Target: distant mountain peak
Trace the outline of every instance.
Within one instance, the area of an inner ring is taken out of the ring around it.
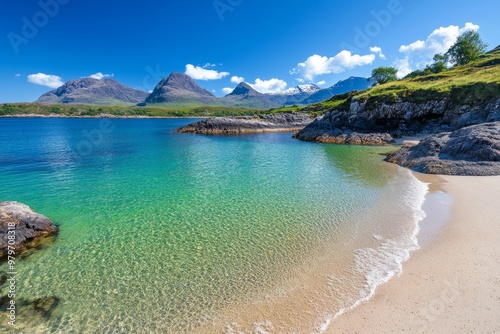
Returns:
[[[237,107],[247,107],[267,109],[272,108],[278,107],[279,105],[275,103],[270,99],[268,95],[260,93],[256,90],[249,84],[245,82],[240,82],[232,92],[221,99],[222,102],[226,105]]]
[[[241,83],[237,85],[235,89],[229,94],[227,95],[231,95],[250,96],[260,96],[265,95],[257,91],[247,83],[245,82],[241,82]]]
[[[145,103],[160,103],[177,102],[202,105],[205,104],[219,104],[216,97],[210,92],[201,87],[189,76],[183,73],[173,72],[167,77],[161,80],[150,95],[146,99]]]
[[[296,87],[301,91],[307,93],[311,93],[311,94],[316,92],[320,90],[321,88],[315,84],[311,83],[307,84],[299,85]]]
[[[212,93],[206,90],[201,87],[188,75],[183,73],[177,72],[172,72],[168,77],[161,80],[159,84],[155,88],[169,87],[173,89],[182,89],[194,92],[198,94],[209,96],[214,96]]]
[[[85,104],[100,104],[98,105],[112,104],[129,103],[134,104],[142,102],[147,97],[148,93],[124,85],[114,79],[109,78],[103,79],[87,78],[76,79],[70,80],[61,86],[42,95],[36,102],[41,103]]]

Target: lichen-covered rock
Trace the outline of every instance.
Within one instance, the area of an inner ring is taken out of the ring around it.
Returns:
[[[35,240],[48,236],[56,234],[58,230],[51,220],[46,217],[31,210],[27,205],[12,201],[0,202],[0,258],[6,256],[9,245],[14,247],[17,255],[19,250],[29,247],[37,246]],[[14,232],[9,233],[10,230]]]
[[[493,122],[466,127],[452,132],[442,133],[428,137],[415,146],[411,147],[404,147],[386,157],[386,161],[410,168],[418,172],[433,174],[456,175],[471,175],[481,176],[500,175],[500,122]]]
[[[271,115],[258,116],[224,117],[211,118],[187,125],[178,129],[177,132],[182,133],[213,134],[233,134],[248,133],[271,132],[290,132],[297,131],[308,125],[311,121],[309,115],[298,113],[279,113]]]

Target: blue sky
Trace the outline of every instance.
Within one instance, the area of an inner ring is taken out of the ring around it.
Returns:
[[[445,50],[456,38],[458,34],[470,29],[478,29],[482,39],[492,47],[500,44],[498,16],[500,1],[373,0],[369,1],[293,0],[181,0],[142,1],[48,0],[5,1],[2,6],[0,49],[0,102],[34,101],[42,94],[65,81],[88,76],[104,77],[108,75],[129,86],[147,91],[152,89],[160,79],[172,72],[187,72],[202,86],[220,97],[225,89],[234,88],[239,80],[243,79],[262,92],[280,92],[301,83],[319,83],[323,87],[328,87],[343,79],[353,76],[369,77],[372,69],[379,66],[396,66],[402,75],[429,62],[435,52]]]

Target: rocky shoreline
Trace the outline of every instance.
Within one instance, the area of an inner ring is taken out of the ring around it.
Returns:
[[[182,133],[209,134],[242,134],[251,133],[274,132],[292,132],[301,130],[311,122],[309,114],[293,113],[278,113],[264,116],[250,116],[228,117],[222,117],[212,118],[189,124],[189,125],[180,128],[175,132]]]
[[[375,139],[372,144],[380,143],[384,144],[388,143],[389,136],[396,138],[421,134],[429,135],[444,132],[450,132],[467,126],[489,122],[500,121],[500,99],[489,101],[478,102],[473,105],[455,105],[451,99],[438,100],[419,103],[413,102],[406,102],[401,99],[392,104],[386,103],[377,104],[369,101],[357,101],[352,99],[347,110],[337,109],[328,111],[325,115],[317,119],[298,133],[296,138],[301,140],[323,142],[339,142],[338,137],[354,133],[363,135],[369,139],[371,134]]]
[[[10,201],[0,202],[0,259],[6,258],[8,251],[8,246],[14,246],[16,257],[23,251],[27,249],[36,247],[46,238],[57,234],[59,228],[54,225],[52,221],[46,217],[33,211],[26,205],[18,202]]]
[[[352,132],[348,130],[342,130],[337,128],[333,129],[327,129],[323,131],[319,131],[316,129],[307,128],[300,131],[292,137],[305,141],[312,141],[322,143],[337,144],[360,145],[385,145],[394,142],[393,137],[387,133],[366,133]]]
[[[453,175],[482,176],[487,176],[500,175],[500,122],[491,122],[462,128],[452,132],[447,132],[429,136],[416,145],[403,147],[397,151],[387,156],[386,161],[406,167],[418,172],[430,174]]]
[[[393,142],[393,138],[418,135],[429,136],[413,147],[405,146],[388,156],[386,160],[422,173],[449,175],[500,175],[500,100],[478,102],[474,105],[455,105],[451,99],[419,103],[399,101],[393,104],[382,103],[380,106],[368,105],[368,101],[360,102],[352,99],[348,111],[331,110],[294,135],[296,139],[325,143],[367,145],[385,145]]]

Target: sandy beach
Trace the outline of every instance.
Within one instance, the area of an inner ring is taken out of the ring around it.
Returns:
[[[375,296],[368,302],[340,316],[331,323],[326,333],[492,333],[500,333],[500,177],[464,177],[432,176],[417,174],[418,179],[430,183],[430,196],[434,196],[433,203],[427,203],[427,219],[422,223],[419,241],[421,246],[403,266],[403,273],[377,289]],[[444,203],[451,198],[451,205]],[[451,208],[447,214],[447,206]]]

